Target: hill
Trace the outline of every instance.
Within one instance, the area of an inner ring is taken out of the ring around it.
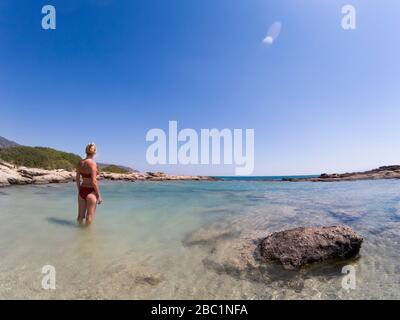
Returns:
[[[73,170],[81,158],[81,157],[75,154],[59,151],[51,148],[41,147],[17,146],[0,149],[0,159],[19,166],[24,166],[32,168],[39,168],[51,170],[52,169],[58,169]]]
[[[100,172],[116,173],[123,174],[131,173],[133,171],[128,168],[121,166],[116,165],[112,165],[102,166],[98,164],[98,168]]]
[[[14,164],[19,166],[23,166],[31,168],[38,168],[51,170],[54,169],[58,169],[73,170],[81,158],[80,156],[72,153],[69,153],[46,147],[33,147],[20,145],[13,141],[7,139],[0,136],[0,160]],[[100,172],[117,173],[123,174],[137,172],[136,170],[125,166],[103,163],[97,163]]]
[[[0,136],[0,149],[7,148],[11,147],[18,146],[18,144],[16,142],[12,141]]]
[[[126,166],[112,164],[106,163],[99,163],[98,161],[97,166],[99,170],[104,172],[119,173],[123,173],[140,172],[138,171]]]

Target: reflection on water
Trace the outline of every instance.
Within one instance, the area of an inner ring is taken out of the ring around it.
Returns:
[[[104,202],[98,209],[94,224],[88,228],[78,227],[75,222],[77,208],[74,184],[44,186],[22,186],[3,189],[0,195],[0,298],[57,298],[188,299],[238,299],[313,299],[400,298],[400,193],[400,181],[394,180],[330,183],[289,183],[248,181],[133,183],[107,182],[102,185]],[[356,268],[357,289],[349,292],[341,290],[341,270],[343,263],[324,265],[295,272],[286,272],[275,266],[249,267],[241,250],[254,248],[251,239],[264,236],[272,231],[299,226],[329,225],[347,223],[365,238],[360,259],[348,262]],[[55,266],[57,273],[57,289],[52,291],[41,290],[41,267],[47,264]]]

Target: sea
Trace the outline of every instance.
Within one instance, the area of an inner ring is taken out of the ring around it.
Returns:
[[[104,203],[98,206],[94,222],[89,228],[76,225],[77,207],[77,188],[73,183],[44,185],[14,186],[0,189],[0,299],[335,299],[400,299],[400,180],[384,180],[328,182],[283,182],[280,177],[220,177],[220,181],[100,182]],[[282,271],[281,265],[275,264],[269,268],[255,268],[245,260],[253,242],[275,231],[302,226],[324,226],[342,224],[350,226],[364,238],[359,257],[338,263],[318,265],[296,271]],[[351,266],[353,286],[346,286],[346,271]],[[49,288],[50,281],[55,287]]]

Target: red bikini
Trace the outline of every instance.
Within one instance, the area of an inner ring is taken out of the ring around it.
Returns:
[[[95,191],[96,190],[92,187],[88,187],[80,186],[79,190],[79,194],[81,198],[86,199],[88,195]],[[91,178],[91,174],[89,172],[89,174],[81,172],[80,173],[83,178]]]
[[[79,194],[81,198],[86,199],[88,195],[95,191],[95,189],[91,187],[83,187],[81,186],[79,190]]]

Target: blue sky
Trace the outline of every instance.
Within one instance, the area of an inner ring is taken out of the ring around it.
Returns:
[[[220,0],[140,0],[89,0],[73,1],[1,0],[0,8],[0,135],[26,145],[41,145],[82,154],[86,143],[96,141],[99,149],[98,161],[125,164],[141,170],[160,170],[172,173],[223,175],[233,174],[234,166],[151,166],[146,163],[146,132],[153,127],[167,129],[169,120],[177,120],[180,129],[187,128],[255,128],[255,175],[282,175],[361,170],[388,164],[400,164],[400,150],[397,146],[397,139],[400,135],[399,77],[400,73],[400,43],[398,38],[400,2],[395,0],[343,1],[299,0],[250,1]],[[341,28],[341,7],[346,4],[353,4],[357,11],[357,30],[346,31]],[[41,27],[41,7],[46,4],[55,5],[57,12],[57,29],[44,31]],[[276,21],[282,22],[282,33],[270,47],[262,43],[270,25]]]

